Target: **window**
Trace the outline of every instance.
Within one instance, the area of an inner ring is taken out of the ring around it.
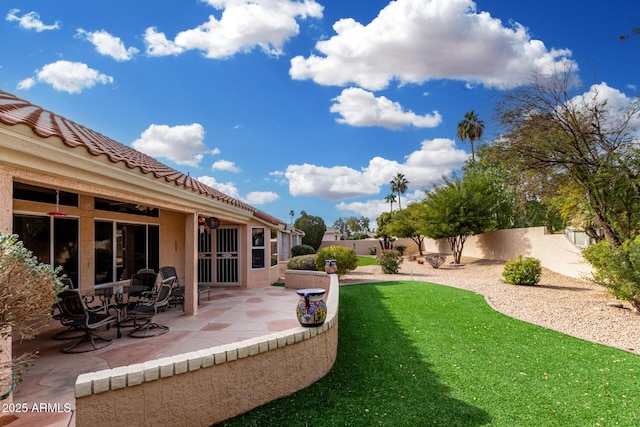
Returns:
[[[271,258],[270,256],[271,261],[270,266],[274,266],[278,264],[278,250],[277,252],[278,244],[278,230],[276,229],[271,229],[270,250]]]
[[[159,267],[159,226],[155,225],[116,223],[109,221],[96,221],[95,226],[95,283],[100,284],[129,279],[131,275],[142,269],[148,268],[158,271]]]
[[[265,229],[261,227],[252,227],[252,268],[256,269],[261,268],[265,268],[265,254],[266,250],[265,243]]]
[[[52,217],[48,216],[15,214],[13,220],[13,232],[18,235],[24,246],[28,249],[38,258],[39,262],[48,264],[55,268],[62,266],[61,274],[64,274],[72,280],[75,286],[79,286],[78,244],[79,240],[79,223],[77,218],[67,217]]]

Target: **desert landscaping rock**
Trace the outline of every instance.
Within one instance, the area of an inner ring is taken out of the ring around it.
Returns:
[[[379,266],[369,266],[361,267],[341,277],[341,285],[380,281],[413,280],[434,283],[465,289],[483,295],[490,306],[496,310],[512,317],[583,339],[640,354],[640,344],[637,332],[640,328],[640,315],[633,310],[621,309],[617,306],[610,305],[612,298],[606,289],[588,281],[569,277],[544,269],[540,283],[535,286],[517,286],[504,283],[502,279],[503,261],[483,260],[463,257],[462,266],[451,267],[446,263],[436,270],[426,263],[421,265],[414,261],[405,260],[401,266],[399,274],[392,275],[384,274]]]

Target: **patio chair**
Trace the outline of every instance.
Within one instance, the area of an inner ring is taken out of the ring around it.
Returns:
[[[160,273],[162,278],[167,278],[172,276],[176,277],[176,286],[172,292],[175,297],[174,302],[175,304],[179,303],[183,304],[184,309],[184,300],[185,290],[184,286],[180,284],[177,273],[175,267],[171,266],[164,266],[160,268]],[[200,305],[200,294],[204,293],[208,293],[208,300],[210,301],[211,288],[209,285],[199,284],[198,287],[198,305]]]
[[[130,296],[149,300],[153,299],[156,292],[156,288],[158,279],[158,274],[152,270],[141,270],[137,273],[132,275],[130,282],[131,289],[138,289],[138,290],[130,292]]]
[[[133,305],[127,312],[127,317],[133,321],[133,331],[129,332],[129,336],[137,338],[146,338],[161,335],[169,331],[169,326],[160,325],[153,320],[157,313],[168,306],[172,288],[176,277],[172,277],[163,280],[159,290],[152,301]],[[144,323],[137,324],[137,321],[144,321]]]
[[[75,338],[73,342],[62,348],[62,351],[66,353],[79,353],[97,350],[105,347],[111,344],[111,339],[99,336],[96,332],[97,328],[110,325],[117,322],[117,317],[109,312],[110,307],[103,307],[103,312],[98,312],[89,310],[82,297],[77,290],[65,290],[58,295],[59,301],[57,304],[60,312],[59,319],[62,324],[69,327],[68,331],[75,329],[82,332],[81,336]],[[84,343],[90,343],[90,346],[83,346]]]
[[[64,340],[77,339],[83,336],[85,333],[81,328],[74,324],[72,320],[63,318],[58,300],[57,302],[53,304],[51,314],[52,319],[60,321],[63,326],[67,326],[67,329],[57,333],[53,338],[56,340]],[[60,282],[65,286],[65,290],[78,290],[71,279],[67,277],[60,278]],[[93,309],[87,306],[88,311],[94,311],[97,309]]]

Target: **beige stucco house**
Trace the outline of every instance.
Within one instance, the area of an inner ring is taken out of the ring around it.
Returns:
[[[290,255],[290,248],[301,242],[302,234],[285,223],[237,199],[228,196],[144,154],[70,120],[0,90],[0,232],[17,234],[41,261],[63,266],[63,270],[83,292],[91,292],[95,286],[105,286],[123,281],[142,268],[155,269],[168,265],[176,267],[181,282],[186,285],[185,311],[188,316],[197,313],[197,284],[250,288],[268,286],[278,279]]]

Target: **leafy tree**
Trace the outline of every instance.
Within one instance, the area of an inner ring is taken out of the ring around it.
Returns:
[[[631,34],[624,34],[620,36],[619,36],[621,40],[626,40],[632,37],[633,36],[640,36],[640,23],[639,25],[631,30]]]
[[[394,239],[391,234],[387,230],[387,224],[391,221],[392,217],[392,213],[383,212],[377,219],[377,224],[376,237],[379,241],[382,250],[387,250],[392,248],[392,243]]]
[[[385,202],[386,202],[390,204],[390,212],[393,212],[393,203],[397,202],[396,201],[396,198],[394,194],[390,194],[385,197]]]
[[[351,240],[355,236],[360,236],[369,232],[369,219],[362,216],[359,218],[353,216],[346,218],[339,217],[334,223],[334,229],[344,236]]]
[[[545,226],[552,231],[563,230],[567,225],[570,212],[567,210],[569,199],[565,193],[570,190],[566,186],[547,193],[534,181],[530,178],[530,174],[509,162],[493,156],[489,145],[481,145],[476,153],[476,161],[467,163],[463,168],[464,173],[472,172],[485,174],[494,183],[497,199],[496,213],[497,229],[503,229]]]
[[[446,179],[444,184],[427,193],[425,200],[421,202],[424,206],[424,234],[433,239],[447,239],[453,255],[455,263],[460,263],[464,244],[469,236],[479,234],[496,228],[496,222],[497,192],[495,187],[486,175],[477,173],[466,173],[463,178]]]
[[[419,255],[423,254],[422,249],[424,238],[424,226],[426,222],[426,212],[423,203],[410,203],[404,210],[398,211],[393,215],[391,221],[385,226],[388,233],[396,237],[403,238],[409,238],[416,243],[419,249]]]
[[[344,218],[340,217],[335,220],[335,221],[333,225],[334,231],[341,235],[342,236],[348,236],[349,231],[346,222]]]
[[[457,128],[457,135],[460,140],[464,142],[464,140],[469,139],[472,155],[472,162],[475,162],[474,141],[481,139],[484,128],[484,122],[478,118],[477,114],[472,110],[466,113],[463,120],[458,123]]]
[[[640,100],[636,99],[621,107],[615,107],[597,87],[592,87],[590,92],[579,96],[572,96],[576,81],[569,71],[560,71],[550,76],[534,75],[531,83],[506,94],[495,109],[505,132],[491,146],[492,155],[526,174],[526,178],[547,194],[557,193],[559,189],[571,189],[574,195],[572,204],[585,223],[583,225],[591,237],[605,239],[615,246],[637,235],[640,229],[640,201],[638,183],[640,160],[637,135],[632,122],[640,116]]]
[[[404,174],[398,172],[390,182],[391,186],[391,191],[398,194],[398,202],[399,210],[402,210],[401,203],[401,194],[404,194],[407,190],[409,182],[405,177]]]
[[[305,232],[305,236],[303,238],[302,243],[311,246],[317,251],[322,242],[323,237],[326,231],[326,225],[321,217],[309,215],[303,210],[300,217],[295,222],[294,227]]]

